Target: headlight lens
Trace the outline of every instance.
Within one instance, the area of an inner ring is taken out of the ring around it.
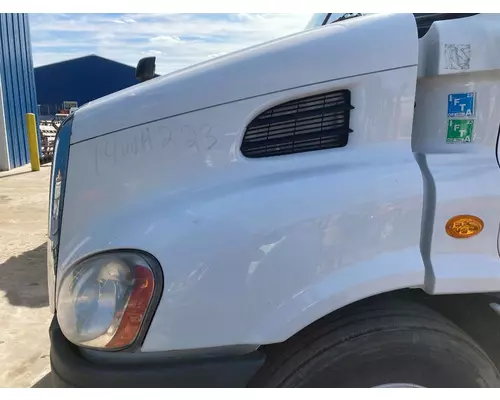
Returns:
[[[92,257],[78,265],[63,277],[61,284],[57,302],[57,318],[62,331],[69,340],[78,345],[89,347],[113,349],[122,348],[131,344],[137,337],[152,299],[155,285],[153,272],[150,266],[144,258],[134,253],[111,253]]]

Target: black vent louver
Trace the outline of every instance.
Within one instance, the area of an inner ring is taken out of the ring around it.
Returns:
[[[349,120],[351,107],[349,90],[341,90],[294,100],[274,107],[257,116],[247,127],[240,150],[244,156],[251,158],[267,157],[342,147],[347,146],[349,133],[353,131],[349,127]]]

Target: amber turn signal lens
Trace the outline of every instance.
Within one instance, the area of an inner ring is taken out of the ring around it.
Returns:
[[[119,326],[114,336],[106,346],[108,348],[117,348],[126,346],[133,342],[137,335],[141,326],[152,297],[154,288],[154,278],[151,270],[142,266],[135,266],[135,272],[134,287],[131,295],[124,312]]]
[[[482,220],[478,217],[470,215],[459,215],[453,217],[447,222],[446,227],[446,231],[449,236],[460,239],[461,238],[467,238],[472,237],[480,233],[484,229],[484,224]]]

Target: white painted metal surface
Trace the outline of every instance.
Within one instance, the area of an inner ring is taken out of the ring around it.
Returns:
[[[498,249],[498,237],[500,221],[500,172],[496,156],[496,149],[500,120],[500,33],[498,25],[499,15],[482,14],[458,20],[436,22],[420,43],[420,58],[413,137],[413,150],[425,157],[432,179],[426,182],[428,186],[427,204],[435,203],[435,211],[430,210],[423,218],[434,225],[424,234],[424,257],[427,261],[426,290],[431,293],[487,292],[500,290],[500,267]],[[447,143],[448,117],[448,99],[450,94],[475,93],[475,115],[468,119],[474,121],[472,143]],[[445,226],[450,217],[461,214],[471,214],[479,217],[486,223],[483,232],[474,238],[458,240],[446,235]],[[450,48],[459,52],[463,57],[457,59],[456,54],[450,54]]]
[[[132,90],[79,110],[74,121],[73,143],[132,122],[139,110],[145,120],[202,107],[200,100],[220,103],[241,97],[246,99],[131,128],[72,145],[61,238],[59,277],[80,258],[100,250],[129,247],[144,249],[156,257],[164,268],[165,290],[142,351],[173,350],[245,344],[260,344],[281,341],[333,310],[361,298],[397,288],[423,285],[424,273],[419,247],[422,200],[421,173],[411,151],[411,132],[417,68],[417,43],[415,23],[410,15],[366,17],[361,24],[355,20],[279,41],[228,57],[220,63],[188,71],[189,80],[181,73],[145,84],[133,97]],[[238,150],[246,125],[257,115],[271,106],[299,97],[344,88],[351,89],[355,109],[351,116],[353,133],[346,148],[260,160],[245,159]],[[381,57],[365,63],[374,48],[368,45],[364,34],[379,33]],[[202,94],[200,98],[169,95],[179,89]],[[214,76],[219,76],[219,90],[212,92],[201,90],[212,85]],[[237,88],[222,83],[223,78],[239,80]],[[269,74],[245,74],[269,66]],[[113,107],[121,103],[119,120],[108,114],[119,112]],[[243,64],[249,67],[242,69],[243,80],[234,75]],[[285,65],[281,60],[285,51],[289,58]]]
[[[468,73],[496,70],[500,70],[500,55],[498,51],[498,42],[500,35],[500,27],[498,23],[500,14],[478,14],[471,17],[434,22],[429,31],[419,42],[419,77]],[[467,76],[461,79],[468,80]]]
[[[499,195],[495,144],[500,116],[495,100],[499,81],[495,61],[473,61],[474,72],[445,74],[425,63],[442,66],[442,61],[420,55],[433,53],[434,42],[422,39],[419,51],[415,20],[411,14],[368,16],[297,34],[141,84],[87,105],[75,114],[64,207],[58,273],[58,278],[81,259],[96,252],[120,248],[143,249],[158,258],[165,276],[164,293],[141,351],[146,352],[201,349],[237,345],[258,345],[283,341],[317,319],[353,301],[400,288],[421,287],[431,293],[500,290],[498,250]],[[351,89],[352,101],[350,144],[343,148],[264,159],[245,159],[238,150],[247,124],[262,111],[285,101],[338,89]],[[446,144],[447,94],[472,89],[477,92],[476,140],[468,144]],[[486,220],[485,229],[478,237],[464,241],[445,236],[443,223],[455,213],[473,213]],[[462,23],[460,19],[438,25],[437,38],[442,38]],[[489,40],[490,50],[471,54],[489,54],[497,49],[495,40]],[[422,73],[417,84],[417,64]]]
[[[208,61],[140,84],[87,104],[84,111],[75,120],[72,143],[98,136],[102,134],[135,125],[226,103],[329,81],[336,79],[416,64],[414,21],[411,13],[390,15],[377,15],[350,20],[319,28],[302,32]],[[393,25],[391,29],[382,28],[388,24]],[[367,37],[378,38],[368,42]]]

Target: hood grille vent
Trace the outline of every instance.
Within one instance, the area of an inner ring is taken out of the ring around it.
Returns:
[[[354,108],[350,102],[350,90],[340,90],[336,91],[294,100],[274,107],[257,116],[247,127],[241,147],[242,154],[249,158],[259,158],[306,152],[311,151],[343,147],[347,145],[349,133],[353,131],[349,127],[350,110]]]

